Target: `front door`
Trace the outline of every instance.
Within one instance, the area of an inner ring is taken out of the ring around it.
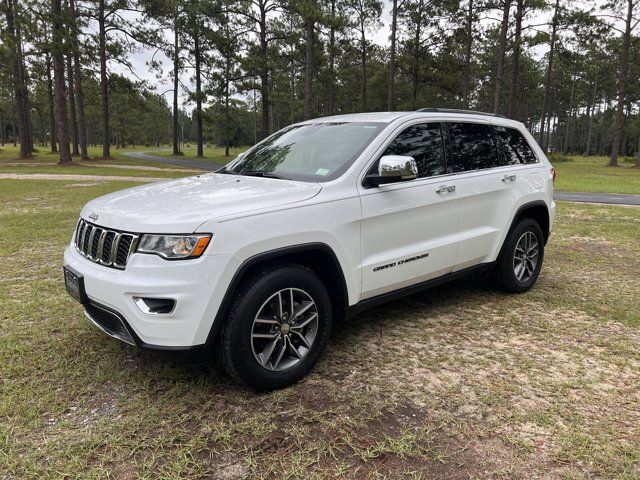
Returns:
[[[440,123],[419,123],[405,128],[389,144],[382,155],[401,155],[414,157],[418,166],[419,177],[414,180],[367,188],[360,186],[362,215],[361,238],[362,299],[385,293],[437,277],[451,272],[455,264],[458,244],[459,205],[455,188],[455,175],[447,175],[445,151]],[[377,161],[372,167],[371,173],[377,171]]]

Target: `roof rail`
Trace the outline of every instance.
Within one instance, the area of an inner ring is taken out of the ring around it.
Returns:
[[[421,108],[415,111],[422,112],[429,112],[446,113],[469,114],[481,115],[497,117],[502,118],[508,118],[504,115],[500,114],[483,112],[470,110],[458,109],[446,108],[428,107],[426,108]]]

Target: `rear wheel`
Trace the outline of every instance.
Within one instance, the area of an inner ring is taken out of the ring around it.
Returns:
[[[235,379],[256,389],[265,390],[281,388],[295,382],[305,376],[318,360],[327,343],[331,326],[331,303],[329,295],[321,280],[310,269],[297,265],[287,265],[267,269],[253,276],[245,283],[236,296],[223,327],[218,348],[218,353],[224,367]]]
[[[528,218],[524,218],[511,230],[505,242],[505,247],[492,274],[493,283],[499,288],[509,293],[522,293],[530,290],[537,280],[542,266],[544,255],[544,238],[541,228],[535,220]]]

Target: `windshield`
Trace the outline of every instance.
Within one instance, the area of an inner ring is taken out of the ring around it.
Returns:
[[[336,178],[346,170],[386,124],[380,123],[340,122],[295,125],[281,130],[258,144],[232,163],[225,169],[226,173],[262,176],[307,181],[326,181]]]

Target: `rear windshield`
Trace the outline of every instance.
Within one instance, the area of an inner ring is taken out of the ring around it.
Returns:
[[[295,180],[319,182],[331,180],[343,174],[386,125],[385,123],[345,122],[327,122],[291,126],[277,132],[252,148],[244,155],[230,164],[226,169],[226,173],[273,176]]]

